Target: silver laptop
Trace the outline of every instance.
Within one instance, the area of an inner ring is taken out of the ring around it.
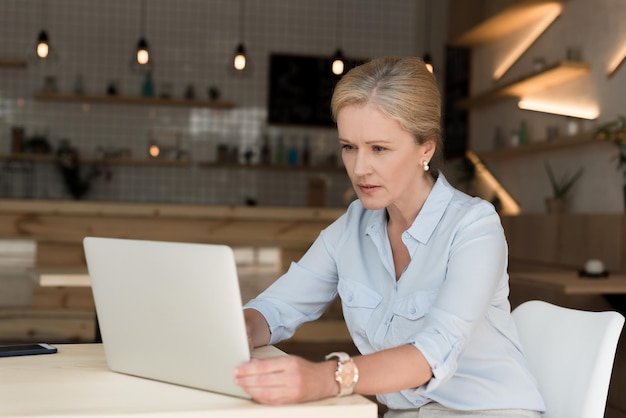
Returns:
[[[233,383],[232,369],[237,365],[249,361],[250,356],[235,261],[232,248],[222,245],[197,244],[87,237],[83,242],[107,364],[113,371],[245,398],[250,398],[241,388]]]

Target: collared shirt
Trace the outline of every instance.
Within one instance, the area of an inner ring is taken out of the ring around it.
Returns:
[[[397,281],[387,229],[386,210],[366,210],[358,200],[350,205],[346,213],[324,230],[300,261],[292,263],[288,271],[264,292],[245,306],[261,311],[269,324],[272,344],[291,337],[299,325],[318,318],[338,294],[341,298],[344,317],[353,341],[362,355],[410,343],[422,352],[432,369],[434,375],[429,382],[419,387],[377,396],[379,401],[394,409],[417,408],[433,400],[451,409],[468,410],[516,408],[543,411],[545,407],[534,378],[528,370],[510,311],[507,266],[508,250],[500,218],[491,204],[478,198],[474,198],[454,189],[440,173],[436,183],[411,227],[403,233],[402,239],[412,258]]]

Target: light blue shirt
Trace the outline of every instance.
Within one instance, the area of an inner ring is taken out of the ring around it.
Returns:
[[[261,312],[269,324],[272,344],[291,337],[299,325],[318,318],[338,294],[341,298],[345,321],[355,344],[362,355],[410,343],[420,350],[432,368],[433,378],[420,387],[378,396],[379,401],[394,409],[417,408],[433,400],[451,409],[468,410],[518,408],[542,411],[546,409],[534,379],[528,370],[510,312],[507,266],[508,250],[500,218],[491,204],[478,198],[473,198],[453,188],[441,173],[420,213],[402,238],[412,258],[409,264],[397,281],[388,234],[386,210],[366,210],[358,200],[351,204],[346,213],[324,230],[300,261],[292,264],[285,274],[257,298],[245,305]]]

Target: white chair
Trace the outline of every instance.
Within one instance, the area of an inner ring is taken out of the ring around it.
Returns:
[[[594,312],[571,309],[557,306],[543,301],[533,300],[519,305],[512,313],[531,371],[537,380],[540,391],[546,404],[546,412],[542,418],[600,418],[604,416],[609,385],[618,341],[624,322],[624,316],[614,311]]]

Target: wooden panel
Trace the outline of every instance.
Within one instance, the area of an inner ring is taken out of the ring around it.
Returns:
[[[43,242],[39,242],[38,245],[36,261],[36,266],[60,267],[67,266],[86,266],[86,262],[83,248],[81,243],[65,243]]]
[[[326,221],[315,221],[304,223],[287,220],[282,221],[262,220],[206,220],[151,217],[147,218],[131,217],[71,216],[43,215],[13,215],[0,213],[0,235],[11,237],[31,237],[43,243],[49,242],[73,244],[80,243],[85,236],[93,236],[164,240],[192,242],[222,243],[232,245],[244,245],[297,246],[310,245],[322,229],[330,223]]]
[[[501,218],[509,246],[510,265],[525,266],[536,264],[544,267],[581,268],[588,259],[593,258],[601,259],[609,270],[626,272],[624,259],[626,242],[626,216],[619,214],[565,214],[559,215],[528,214],[516,216],[505,216]]]
[[[48,342],[52,343],[63,342],[90,342],[94,340],[95,332],[95,313],[90,311],[46,310],[35,310],[1,309],[0,314],[0,342]]]
[[[564,214],[556,217],[559,222],[559,233],[556,251],[556,256],[554,261],[561,264],[572,266],[576,268],[582,267],[587,258],[587,236],[586,217],[573,215]]]
[[[55,309],[78,310],[94,310],[95,308],[91,287],[60,287],[40,286],[36,285],[33,289],[33,308],[38,309]]]
[[[547,215],[522,215],[520,216],[511,216],[506,223],[506,227],[505,232],[509,246],[509,253],[511,258],[542,263],[548,263],[553,262],[556,258],[556,245],[558,237],[558,217]]]
[[[623,240],[622,232],[625,216],[614,214],[616,215],[590,216],[586,216],[586,236],[587,248],[586,259],[595,258],[601,259],[605,263],[605,267],[612,271],[622,270],[622,259],[625,255],[626,244]]]

